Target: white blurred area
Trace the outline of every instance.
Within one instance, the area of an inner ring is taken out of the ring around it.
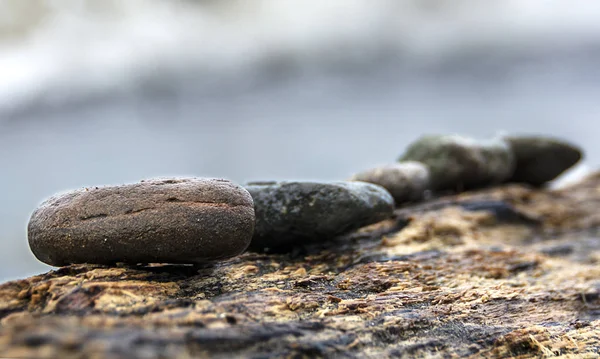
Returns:
[[[600,3],[586,0],[562,1],[468,0],[253,0],[1,0],[0,5],[0,161],[0,281],[22,277],[46,270],[29,252],[25,229],[30,212],[44,199],[57,192],[84,186],[130,182],[153,176],[188,175],[230,178],[236,181],[279,179],[342,179],[366,167],[395,160],[408,143],[424,133],[459,133],[479,137],[494,135],[498,131],[554,135],[576,142],[586,150],[586,161],[565,182],[596,168],[600,159],[599,129],[600,101]]]
[[[467,0],[448,1],[436,0],[326,0],[305,0],[300,4],[295,0],[206,0],[202,1],[164,0],[3,0],[0,15],[0,74],[4,84],[0,88],[0,109],[26,106],[33,101],[56,105],[75,97],[127,92],[156,81],[180,81],[194,75],[201,82],[236,81],[239,76],[276,66],[301,71],[319,70],[323,66],[366,65],[383,57],[396,58],[409,67],[433,67],[467,56],[478,56],[487,58],[525,55],[562,46],[570,47],[597,43],[600,30],[600,3],[584,0],[571,1]]]

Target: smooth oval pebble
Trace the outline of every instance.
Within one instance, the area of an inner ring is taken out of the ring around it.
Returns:
[[[361,181],[376,184],[385,188],[394,198],[397,205],[403,203],[422,199],[429,185],[429,171],[426,165],[419,162],[411,161],[406,161],[377,167],[360,172],[351,177],[350,180],[355,181]]]
[[[503,141],[499,139],[480,141],[456,135],[434,135],[430,136],[424,136],[409,146],[405,153],[399,161],[418,161],[428,166],[430,173],[430,183],[433,190],[445,190],[468,189],[501,183],[511,176],[515,166],[514,157],[508,145]]]
[[[28,239],[31,250],[39,260],[50,265],[59,266],[75,263],[111,264],[117,262],[132,263],[199,263],[232,257],[245,251],[252,237],[254,222],[253,200],[244,188],[229,181],[218,179],[176,178],[172,179],[153,179],[134,184],[81,189],[53,197],[45,201],[33,213],[28,226]]]
[[[298,244],[326,240],[369,224],[375,223],[387,218],[393,214],[394,206],[394,199],[384,188],[370,183],[360,182],[256,182],[246,185],[254,200],[256,219],[255,233],[250,246],[254,250],[263,251],[287,249]]]
[[[526,183],[535,186],[540,186],[556,178],[568,169],[580,161],[583,156],[582,150],[576,146],[561,140],[546,137],[532,136],[511,136],[503,138],[509,145],[515,156],[516,166],[514,172],[508,181]]]

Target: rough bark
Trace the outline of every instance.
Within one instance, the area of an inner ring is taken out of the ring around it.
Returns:
[[[573,186],[555,191],[510,185],[461,194],[398,209],[394,218],[325,244],[299,248],[285,254],[248,254],[205,268],[180,266],[120,267],[74,265],[0,286],[0,357],[122,358],[263,357],[323,357],[358,358],[407,357],[449,358],[460,357],[534,358],[575,354],[596,359],[600,350],[600,210],[600,172]]]

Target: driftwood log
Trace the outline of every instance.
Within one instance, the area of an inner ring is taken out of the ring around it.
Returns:
[[[73,265],[30,278],[0,285],[0,357],[74,358],[317,357],[352,358],[419,357],[442,358],[467,357],[532,358],[557,356],[599,358],[600,342],[600,172],[572,186],[558,190],[534,189],[519,185],[507,185],[438,199],[398,209],[394,218],[322,245],[298,248],[289,253],[269,254],[246,253],[229,261],[201,268],[175,265],[127,267]]]

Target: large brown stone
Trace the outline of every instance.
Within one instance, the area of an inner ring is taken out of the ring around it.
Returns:
[[[59,266],[75,263],[87,263],[106,264],[118,262],[131,263],[198,263],[232,257],[244,251],[250,242],[254,226],[254,214],[252,197],[245,189],[227,180],[215,179],[182,178],[178,179],[155,179],[127,185],[87,188],[70,192],[48,199],[33,213],[28,226],[28,237],[31,250],[40,261],[52,265]]]

